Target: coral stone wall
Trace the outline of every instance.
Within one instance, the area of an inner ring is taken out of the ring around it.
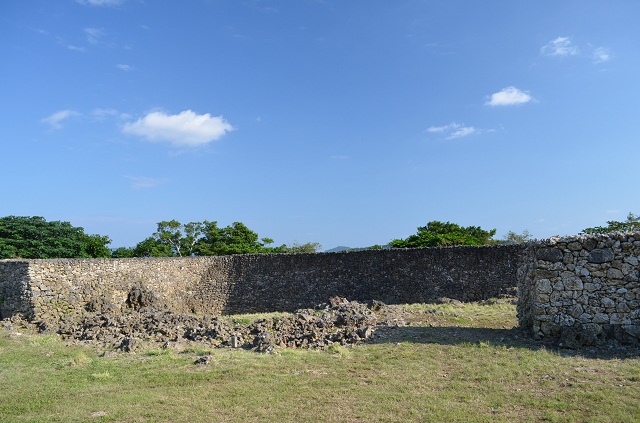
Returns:
[[[18,314],[22,315],[28,318],[31,317],[31,292],[29,286],[28,263],[22,261],[0,260],[0,318],[12,316]]]
[[[484,299],[500,295],[516,285],[517,260],[521,248],[516,246],[466,247],[366,251],[338,253],[263,255],[243,255],[211,257],[122,259],[76,259],[0,261],[0,293],[2,318],[22,314],[39,321],[55,321],[91,310],[104,310],[115,312],[124,307],[150,307],[197,314],[224,314],[269,311],[289,311],[318,304],[336,295],[359,301],[378,300],[389,303],[427,302],[446,297],[467,301]]]
[[[558,340],[567,347],[597,344],[611,338],[627,343],[637,343],[640,339],[640,269],[639,265],[640,251],[640,234],[617,234],[562,237],[529,243],[523,252],[518,273],[518,284],[519,298],[518,309],[520,325],[531,330],[536,338],[546,340]]]

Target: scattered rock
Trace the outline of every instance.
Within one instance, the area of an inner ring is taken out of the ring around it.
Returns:
[[[97,411],[92,413],[91,413],[90,417],[94,418],[99,417],[103,417],[108,415],[109,414],[105,411]]]
[[[39,322],[37,327],[40,331],[57,333],[70,342],[80,341],[123,352],[132,352],[141,349],[143,345],[156,345],[165,349],[177,349],[186,344],[202,344],[208,347],[220,348],[224,347],[252,349],[257,352],[269,353],[279,348],[302,348],[325,349],[336,343],[344,345],[366,341],[372,337],[379,318],[367,305],[339,297],[332,297],[328,303],[319,305],[314,309],[301,309],[292,314],[265,319],[260,319],[248,324],[240,324],[230,319],[208,316],[197,317],[192,315],[174,313],[167,310],[158,310],[153,294],[133,288],[129,294],[126,307],[118,313],[101,313],[100,300],[87,307],[87,311],[81,316],[71,316],[55,324]],[[372,307],[381,312],[386,306],[380,302],[373,302]]]
[[[194,361],[194,365],[207,365],[213,362],[213,358],[211,355],[207,355],[199,358]]]

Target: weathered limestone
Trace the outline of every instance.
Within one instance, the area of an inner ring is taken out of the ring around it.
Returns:
[[[176,258],[19,260],[0,261],[0,318],[22,313],[34,320],[53,323],[69,316],[98,311],[116,312],[125,308],[153,307],[171,310],[178,313],[207,314],[215,315],[267,311],[292,311],[315,306],[336,295],[358,301],[378,300],[390,304],[435,301],[442,296],[465,301],[487,299],[504,293],[516,285],[516,259],[521,248],[516,246],[496,247],[468,247],[397,250],[380,250],[340,253],[255,255]]]
[[[199,315],[213,315],[269,311],[289,311],[311,307],[335,296],[363,302],[378,300],[388,304],[430,302],[445,297],[465,301],[486,299],[506,293],[518,283],[518,314],[521,327],[530,330],[537,339],[558,342],[567,347],[597,344],[613,339],[626,343],[640,343],[640,233],[615,234],[559,237],[512,246],[464,247],[366,251],[342,253],[297,254],[175,258],[22,260],[0,260],[0,318],[20,315],[34,321],[53,324],[89,313],[117,313],[122,310],[152,308]]]
[[[600,344],[611,338],[626,343],[640,343],[640,270],[639,266],[640,248],[640,234],[616,233],[615,234],[559,237],[529,243],[525,247],[518,272],[519,294],[518,312],[521,326],[530,330],[538,340],[557,340],[562,345],[569,347]]]

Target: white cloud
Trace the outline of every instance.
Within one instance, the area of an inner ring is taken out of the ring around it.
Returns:
[[[166,178],[157,178],[142,176],[129,176],[125,176],[125,178],[131,181],[131,188],[136,189],[146,189],[153,188],[157,186],[161,185],[167,182]]]
[[[510,86],[502,89],[501,91],[492,94],[489,100],[484,104],[491,106],[506,106],[524,104],[529,102],[533,100],[533,97],[526,92],[520,90],[514,86]]]
[[[452,123],[447,125],[435,127],[436,126],[432,126],[427,129],[427,132],[434,133],[440,133],[453,129],[459,128],[461,125],[456,123]]]
[[[541,54],[548,56],[556,56],[560,57],[575,56],[583,58],[591,58],[595,64],[609,61],[613,56],[608,48],[600,47],[595,47],[591,44],[579,47],[574,44],[569,37],[557,37],[556,39],[549,42],[541,48]]]
[[[120,4],[124,2],[124,0],[76,0],[78,4],[93,6],[115,6]]]
[[[609,61],[612,57],[612,56],[609,50],[605,48],[599,47],[594,50],[593,54],[593,58],[595,63],[600,63]]]
[[[68,49],[75,51],[81,52],[85,52],[85,48],[84,47],[80,47],[72,45],[67,45]]]
[[[473,127],[461,127],[450,134],[447,138],[448,139],[454,139],[464,137],[472,134],[477,132],[477,129]]]
[[[50,125],[52,129],[61,129],[62,127],[61,122],[66,119],[77,116],[80,116],[80,113],[72,110],[66,110],[58,111],[40,121],[42,123]]]
[[[124,121],[132,119],[129,114],[119,112],[117,109],[109,108],[95,108],[90,114],[94,119],[98,121],[102,121],[113,118],[117,118]]]
[[[126,64],[120,64],[116,65],[116,67],[121,70],[127,72],[125,71],[129,71],[133,69],[130,65]]]
[[[166,141],[177,146],[183,146],[196,147],[217,140],[234,129],[222,116],[216,117],[208,114],[199,115],[190,110],[187,110],[175,115],[168,115],[162,112],[152,112],[134,122],[126,124],[123,128],[124,133],[140,136],[152,141]]]
[[[446,138],[448,140],[464,137],[479,132],[479,130],[472,126],[465,126],[455,122],[449,123],[451,124],[440,126],[433,126],[429,127],[426,131],[430,133],[438,133],[447,135]]]
[[[568,56],[577,55],[579,51],[578,47],[573,44],[569,37],[558,37],[541,48],[541,53],[545,55],[554,56]]]
[[[104,36],[104,32],[102,29],[98,28],[85,28],[84,31],[87,35],[87,38],[90,44],[97,44],[100,37]]]

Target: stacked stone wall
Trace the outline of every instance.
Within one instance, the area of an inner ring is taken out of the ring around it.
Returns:
[[[298,308],[311,307],[336,295],[359,301],[377,300],[392,304],[436,301],[442,297],[468,301],[485,299],[506,293],[516,285],[517,259],[521,251],[518,246],[464,247],[395,250],[375,250],[358,252],[175,258],[16,260],[0,261],[0,293],[3,297],[2,318],[20,314],[39,321],[52,322],[88,311],[105,310],[116,312],[125,307],[148,307],[186,313],[214,315],[269,311],[292,311]]]
[[[0,260],[0,318],[9,317],[18,314],[22,315],[28,318],[32,316],[31,303],[31,293],[29,286],[28,263],[25,262]]]
[[[534,337],[544,340],[556,340],[567,347],[600,344],[611,338],[626,343],[636,343],[640,341],[640,234],[624,233],[615,234],[560,237],[529,243],[523,251],[518,271],[519,291],[518,313],[521,326],[532,331]]]

